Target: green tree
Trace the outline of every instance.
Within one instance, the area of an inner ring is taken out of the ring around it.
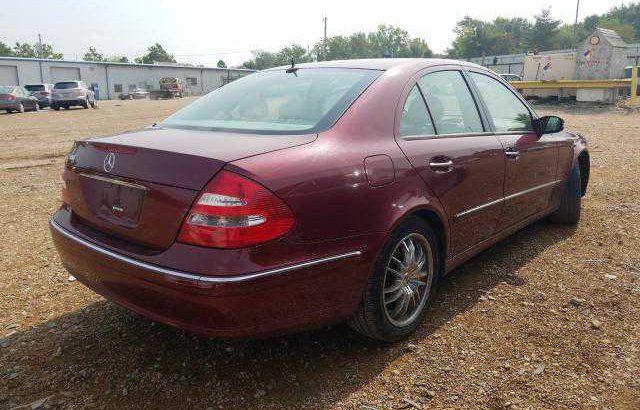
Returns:
[[[13,52],[11,48],[3,42],[0,41],[0,56],[13,56]]]
[[[124,56],[116,55],[113,55],[106,57],[103,61],[119,63],[128,63],[129,61],[128,57]]]
[[[253,58],[250,60],[243,63],[243,67],[246,68],[260,70],[273,67],[287,65],[291,65],[291,59],[292,57],[295,63],[301,63],[311,61],[311,57],[307,53],[305,48],[299,45],[295,44],[291,46],[286,47],[275,53],[261,50],[252,52]]]
[[[553,19],[551,15],[550,9],[543,9],[539,15],[534,16],[535,22],[528,34],[527,39],[528,46],[532,49],[536,49],[540,51],[553,50],[557,46],[559,34],[559,27],[562,21]]]
[[[170,54],[158,43],[156,43],[148,48],[147,53],[141,57],[135,59],[136,63],[145,64],[153,64],[159,62],[165,62],[176,63],[174,56]]]
[[[31,44],[27,43],[20,43],[18,41],[14,47],[14,54],[16,57],[29,58],[33,58],[37,57],[36,52],[34,48]]]
[[[101,54],[97,52],[96,48],[92,47],[90,47],[88,51],[84,54],[83,59],[85,61],[104,61],[104,56]]]
[[[225,62],[223,61],[225,60],[220,59],[217,63],[217,67],[220,68],[227,68],[227,66]]]

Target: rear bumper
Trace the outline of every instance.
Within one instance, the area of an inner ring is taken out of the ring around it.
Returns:
[[[56,105],[81,105],[86,103],[87,99],[83,97],[55,97],[51,99],[51,104]]]
[[[18,108],[18,104],[14,102],[0,102],[0,110],[7,110],[5,109],[17,110]]]
[[[40,106],[41,107],[45,107],[50,105],[51,103],[51,97],[36,97],[38,98],[38,102]]]
[[[110,250],[80,237],[68,227],[64,227],[52,218],[50,224],[52,237],[66,269],[85,285],[112,301],[152,319],[196,333],[218,337],[251,337],[275,334],[317,326],[345,319],[357,309],[364,283],[362,270],[366,265],[359,249],[293,265],[282,266],[243,275],[223,276],[205,276],[149,264]]]

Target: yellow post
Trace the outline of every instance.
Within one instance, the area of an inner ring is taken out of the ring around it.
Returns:
[[[631,96],[630,103],[633,105],[637,103],[638,102],[637,98],[638,76],[638,67],[639,66],[635,65],[632,67],[631,78]]]

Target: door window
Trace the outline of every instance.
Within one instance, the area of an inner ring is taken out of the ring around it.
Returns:
[[[424,94],[438,134],[452,134],[484,132],[483,126],[474,100],[464,79],[459,71],[441,71],[428,74],[420,79],[419,84]]]
[[[418,87],[414,86],[408,96],[403,109],[400,125],[400,136],[431,135],[436,134],[430,117],[429,116],[426,105]]]
[[[532,118],[528,108],[510,90],[497,80],[486,75],[470,72],[469,74],[477,86],[480,94],[488,109],[489,115],[493,121],[496,132],[529,131],[533,131]]]

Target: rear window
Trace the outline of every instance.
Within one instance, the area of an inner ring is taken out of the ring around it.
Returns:
[[[78,82],[59,82],[54,85],[55,90],[56,89],[63,89],[80,88],[78,84]]]
[[[6,86],[0,86],[0,94],[10,94],[14,92],[15,88],[16,87]]]
[[[285,69],[255,73],[221,87],[169,117],[160,124],[162,127],[259,133],[292,134],[317,132],[330,127],[344,112],[349,106],[380,73],[380,71],[359,69],[302,68],[293,73],[287,73]]]
[[[43,85],[25,85],[24,88],[29,91],[32,92],[39,91],[43,91],[45,90],[45,86]]]

